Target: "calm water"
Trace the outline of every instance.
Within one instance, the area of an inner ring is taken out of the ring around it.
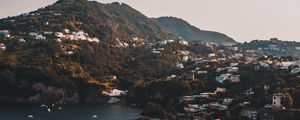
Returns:
[[[45,108],[41,108],[39,105],[35,105],[17,106],[5,106],[1,105],[0,108],[0,120],[132,120],[136,119],[140,117],[141,110],[139,109],[132,108],[119,104],[112,104],[110,105],[82,105],[66,106],[62,106],[62,107],[61,111],[58,106],[52,107],[51,108],[51,112],[47,112],[49,111]],[[34,118],[29,118],[28,115],[32,115],[33,117]]]

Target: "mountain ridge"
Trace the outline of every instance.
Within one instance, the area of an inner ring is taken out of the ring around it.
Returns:
[[[202,30],[192,25],[186,21],[180,18],[174,17],[168,16],[170,17],[164,17],[154,18],[160,26],[166,29],[178,37],[181,37],[190,41],[194,41],[211,42],[219,44],[233,43],[237,43],[235,40],[222,33],[211,31]]]

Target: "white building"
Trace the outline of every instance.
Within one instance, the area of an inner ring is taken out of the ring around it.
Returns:
[[[278,109],[282,109],[283,107],[282,102],[284,98],[284,95],[281,93],[277,93],[273,95],[272,100],[272,104],[273,108]]]
[[[205,98],[210,98],[216,95],[216,93],[214,92],[204,92],[206,93],[202,93],[201,92],[200,97]]]
[[[36,35],[35,38],[37,40],[45,40],[47,38],[45,36],[41,35]]]
[[[179,64],[176,64],[176,67],[180,69],[183,69],[184,67],[185,66],[181,63],[177,63]]]
[[[223,83],[225,80],[230,79],[228,78],[232,75],[230,74],[226,73],[228,74],[221,74],[220,76],[216,76],[216,81],[221,82],[219,83]]]
[[[0,30],[0,35],[1,35],[5,37],[10,37],[9,30]]]
[[[188,45],[188,42],[184,40],[180,40],[179,43],[179,44],[184,45]]]
[[[235,67],[239,65],[239,63],[230,63],[230,67]]]
[[[215,57],[217,55],[213,53],[210,54],[208,54],[208,57]]]
[[[218,93],[222,93],[226,92],[226,88],[223,88],[217,87],[215,91],[213,92]]]
[[[45,30],[44,35],[50,35],[54,33],[50,31],[46,31]]]
[[[70,30],[69,29],[65,29],[64,32],[68,34],[69,32],[70,34]]]
[[[209,71],[201,70],[196,72],[198,73],[196,74],[207,74],[208,72]]]
[[[229,82],[240,82],[240,75],[231,75],[229,79]]]
[[[233,47],[230,47],[228,48],[234,51],[237,51],[238,49],[238,47],[236,46],[231,46]]]
[[[27,34],[30,35],[28,36],[34,37],[38,35],[38,34],[34,32],[31,32]]]
[[[218,61],[226,61],[226,58],[218,58]]]
[[[59,38],[63,38],[64,36],[65,35],[61,32],[55,32],[55,36]]]
[[[235,59],[236,58],[240,58],[243,57],[243,54],[241,53],[238,53],[234,54]]]
[[[0,50],[6,50],[6,47],[4,43],[0,43]]]
[[[225,98],[224,100],[223,98],[223,103],[224,105],[228,105],[232,103],[233,99],[234,98]]]
[[[109,92],[105,92],[102,94],[112,97],[118,97],[126,94],[126,92],[121,90],[115,89],[114,89]]]
[[[228,106],[217,103],[219,102],[214,102],[212,103],[211,103],[207,106],[211,109],[215,109],[223,111],[221,110],[227,110],[228,108]]]
[[[189,59],[189,57],[188,56],[184,56],[182,59],[183,62],[187,62]]]
[[[297,65],[297,62],[293,61],[288,61],[290,62],[282,62],[280,63],[281,69],[288,69],[290,66]]]
[[[231,73],[235,72],[238,72],[239,70],[239,68],[237,67],[226,67],[226,68],[228,72],[233,72]]]
[[[21,42],[25,43],[27,41],[23,39],[19,39],[19,42]]]

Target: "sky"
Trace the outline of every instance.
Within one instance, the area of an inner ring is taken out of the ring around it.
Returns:
[[[300,7],[300,0],[96,0],[103,3],[118,2],[126,3],[149,17],[172,16],[184,19],[193,25],[203,30],[217,31],[227,35],[239,42],[248,41],[256,39],[267,39],[275,37],[283,40],[300,41],[300,13],[299,15]],[[27,0],[25,4],[22,2],[26,0],[2,0],[0,2],[0,19],[9,16],[13,16],[31,11],[54,3],[57,0]]]

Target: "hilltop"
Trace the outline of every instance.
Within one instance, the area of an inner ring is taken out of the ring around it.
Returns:
[[[190,24],[182,19],[174,17],[161,17],[155,19],[160,26],[166,29],[178,37],[182,37],[184,39],[191,41],[192,41],[211,42],[219,44],[225,44],[236,43],[236,41],[224,34],[217,32],[212,31],[208,31],[202,30]]]
[[[107,40],[112,41],[116,41],[117,37],[120,40],[127,41],[132,40],[133,37],[138,37],[146,39],[151,41],[167,39],[168,38],[172,38],[172,35],[171,35],[159,27],[155,22],[136,10],[125,4],[121,4],[116,2],[109,4],[102,4],[94,1],[78,0],[60,0],[53,4],[42,9],[18,16],[0,20],[0,29],[8,29],[12,31],[25,32],[47,31],[51,30],[54,32],[62,31],[66,28],[72,31],[77,31],[82,30],[88,33],[93,36],[97,37],[101,40],[105,41]]]

